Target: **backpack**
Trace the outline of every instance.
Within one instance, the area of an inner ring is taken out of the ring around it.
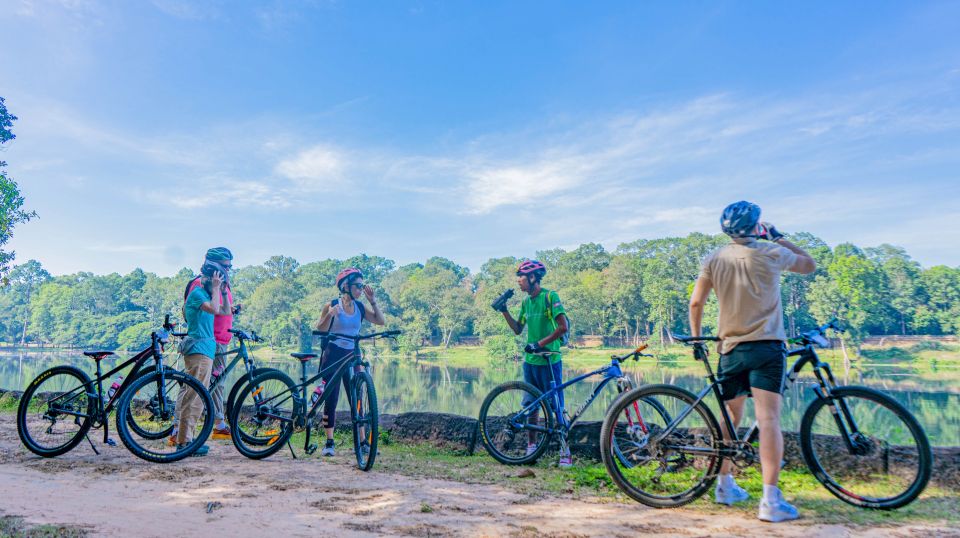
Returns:
[[[545,311],[550,319],[555,322],[555,316],[553,315],[552,306],[550,299],[551,290],[543,289],[541,291],[545,298]],[[569,315],[565,312],[563,313],[567,319],[568,329],[559,339],[561,346],[569,346],[570,336],[572,326],[572,322]],[[559,303],[559,296],[556,297]]]
[[[191,291],[191,286],[202,276],[198,274],[189,280],[184,290],[183,296],[183,300],[185,303]]]

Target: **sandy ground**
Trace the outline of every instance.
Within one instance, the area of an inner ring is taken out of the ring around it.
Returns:
[[[97,457],[85,442],[68,454],[54,459],[39,459],[21,448],[12,414],[0,415],[0,513],[25,517],[28,522],[80,526],[95,536],[136,536],[168,538],[172,536],[364,536],[634,536],[646,534],[689,537],[698,536],[832,537],[855,536],[960,536],[949,529],[920,525],[891,528],[853,528],[817,525],[811,520],[774,525],[736,515],[719,517],[690,510],[652,510],[640,505],[596,502],[548,497],[535,499],[495,486],[416,478],[374,471],[363,473],[350,466],[346,456],[333,461],[312,459],[291,460],[288,452],[281,452],[266,461],[250,461],[239,455],[228,441],[213,441],[210,455],[167,465],[152,464],[135,458],[123,447],[104,447]]]

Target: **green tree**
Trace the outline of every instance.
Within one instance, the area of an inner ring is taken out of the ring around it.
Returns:
[[[33,294],[42,284],[51,278],[50,274],[35,260],[29,260],[25,263],[12,268],[9,275],[11,303],[7,307],[12,315],[13,321],[18,324],[20,329],[19,340],[21,345],[26,344],[31,311],[30,305]]]
[[[823,322],[835,315],[844,323],[853,342],[858,344],[866,334],[865,330],[872,317],[882,314],[884,282],[885,278],[883,272],[873,263],[864,256],[861,250],[855,248],[836,249],[847,254],[836,254],[827,268],[827,273],[816,278],[811,286],[811,310],[819,321]]]
[[[15,252],[6,252],[2,248],[11,238],[16,225],[27,222],[32,218],[36,217],[36,212],[23,210],[24,199],[16,182],[6,174],[6,162],[0,159],[0,278],[3,285],[7,285],[7,273],[9,269],[9,265],[15,257]],[[0,147],[17,137],[12,131],[13,122],[19,119],[7,110],[4,98],[0,96]]]

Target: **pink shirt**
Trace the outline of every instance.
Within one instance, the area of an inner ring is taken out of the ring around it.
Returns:
[[[229,331],[232,327],[233,314],[226,315],[215,315],[214,320],[214,338],[218,344],[228,344],[233,336]],[[196,288],[200,286],[200,277],[196,277],[191,283],[187,292],[188,294]],[[225,288],[231,304],[233,303],[232,294],[228,285]]]

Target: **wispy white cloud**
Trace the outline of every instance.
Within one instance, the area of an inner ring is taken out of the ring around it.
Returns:
[[[174,17],[182,19],[196,21],[218,17],[220,13],[220,9],[219,2],[215,2],[210,0],[199,2],[188,0],[151,0],[151,3],[162,12]]]
[[[274,173],[292,181],[300,188],[306,191],[327,190],[343,182],[342,174],[345,164],[343,155],[335,149],[326,145],[317,145],[279,161],[274,168]]]

